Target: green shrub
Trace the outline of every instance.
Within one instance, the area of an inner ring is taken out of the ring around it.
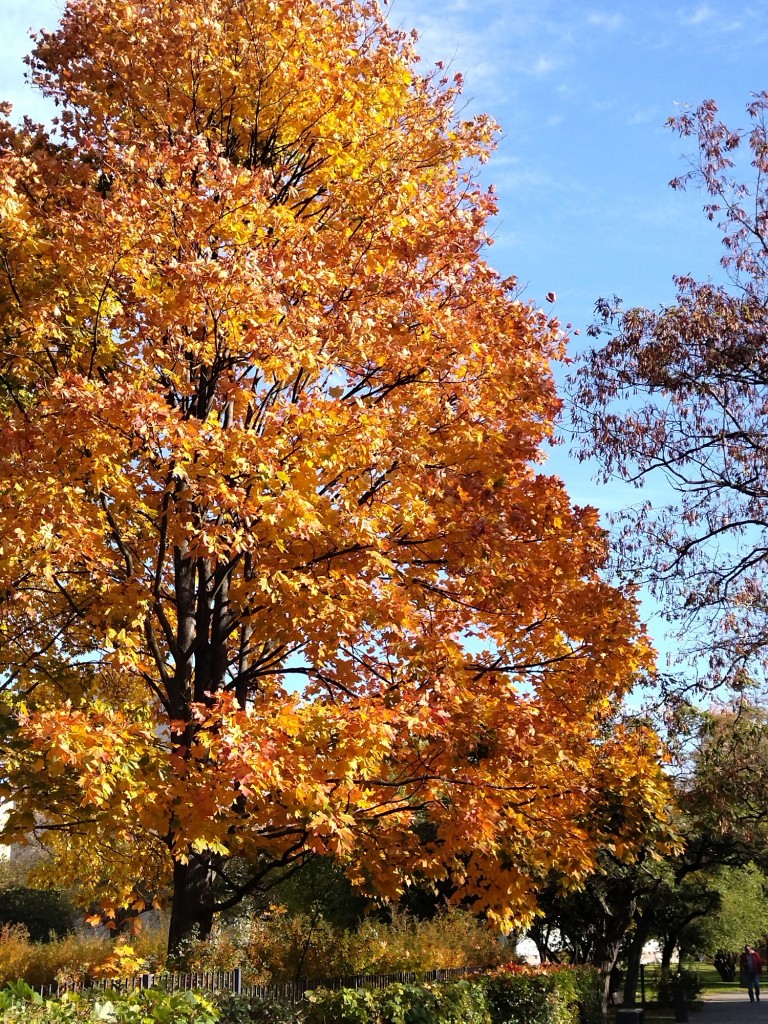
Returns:
[[[308,1024],[378,1024],[378,1002],[379,992],[371,989],[342,989],[333,991],[320,988],[308,994],[305,1010],[305,1018]]]
[[[402,983],[392,984],[381,990],[369,989],[345,989],[334,991],[319,989],[310,994],[305,1016],[306,1024],[491,1024],[486,1005],[483,986],[477,982],[452,982],[448,983]]]
[[[0,888],[0,925],[22,925],[27,929],[30,939],[34,942],[47,942],[52,936],[60,937],[73,931],[74,923],[74,914],[72,904],[65,894],[55,890],[37,890],[22,886]]]
[[[599,1024],[602,1019],[598,973],[590,969],[534,969],[512,965],[489,974],[447,983],[395,984],[381,990],[317,990],[310,995],[305,1017],[306,1024]]]
[[[184,1024],[217,1024],[221,1019],[220,1013],[208,999],[195,993],[168,992],[152,989],[127,993],[102,993],[68,994],[58,998],[43,998],[24,983],[18,982],[0,991],[0,1012],[4,1024],[73,1024],[80,1021],[89,1024]]]
[[[486,977],[486,995],[492,1024],[602,1024],[602,994],[599,974],[596,969],[587,967],[533,967],[511,964],[500,968]]]
[[[514,971],[508,969],[495,972],[486,980],[486,996],[492,1024],[555,1024],[556,988],[554,974],[547,972],[534,973],[529,970]]]
[[[485,987],[480,978],[447,982],[435,987],[438,992],[440,1007],[440,1018],[444,1024],[492,1024],[488,1006]]]
[[[681,968],[673,973],[663,972],[659,975],[658,986],[658,1001],[665,1006],[674,1007],[680,991],[684,996],[686,1001],[692,1002],[701,991],[701,984],[698,976],[695,972]]]
[[[557,973],[558,984],[562,984],[561,980],[570,979],[575,989],[575,1003],[578,1014],[578,1020],[583,1024],[603,1024],[604,1019],[603,1006],[603,988],[602,981],[599,971],[594,967],[578,967]]]
[[[429,985],[412,983],[414,984],[392,984],[378,994],[379,1017],[383,1024],[441,1024],[438,997]]]
[[[287,1004],[245,995],[235,995],[230,993],[217,996],[216,1002],[221,1014],[221,1024],[297,1024],[302,1018],[301,1013],[292,1006]]]
[[[491,1024],[483,983],[477,979],[451,982],[431,982],[390,985],[377,994],[378,1021],[382,1024]]]
[[[554,1009],[553,1024],[602,1024],[603,1020],[602,993],[602,981],[598,970],[593,967],[569,966],[549,969],[554,982],[556,996]]]

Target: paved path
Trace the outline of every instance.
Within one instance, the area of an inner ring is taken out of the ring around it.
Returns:
[[[768,1024],[768,985],[762,994],[763,997],[759,1003],[750,1003],[746,990],[730,992],[711,993],[704,996],[704,1003],[701,1014],[690,1014],[690,1024],[740,1024]]]

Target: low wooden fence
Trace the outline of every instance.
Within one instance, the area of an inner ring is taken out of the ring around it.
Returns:
[[[422,972],[399,972],[391,974],[364,974],[330,979],[314,980],[303,979],[293,983],[271,984],[244,984],[242,968],[225,971],[210,971],[179,973],[145,973],[119,979],[92,979],[87,977],[37,988],[41,995],[61,995],[66,992],[83,991],[133,991],[146,988],[160,988],[170,991],[198,991],[207,993],[228,992],[246,995],[266,1001],[295,1005],[303,1000],[308,992],[320,988],[337,990],[345,988],[360,989],[382,989],[394,983],[413,983],[427,981],[444,981],[476,974],[479,968],[465,968],[439,969]]]

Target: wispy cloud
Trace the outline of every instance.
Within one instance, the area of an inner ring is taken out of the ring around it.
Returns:
[[[624,16],[619,13],[597,12],[591,12],[587,18],[587,23],[591,26],[605,29],[612,32],[618,31],[624,25],[625,21]]]
[[[678,12],[679,21],[683,26],[696,28],[701,27],[712,33],[731,33],[742,30],[747,30],[748,25],[753,25],[761,20],[760,11],[741,5],[733,7],[727,5],[718,9],[707,3],[702,3],[691,10],[685,9]]]
[[[699,25],[712,21],[716,15],[714,9],[707,4],[701,4],[691,11],[685,11],[680,13],[680,21],[684,24],[692,26]]]
[[[651,123],[655,121],[658,122],[664,121],[657,107],[655,106],[648,106],[646,107],[638,107],[628,116],[627,123],[630,125],[641,125]]]
[[[539,56],[530,67],[531,74],[537,75],[544,75],[548,74],[558,66],[558,61],[548,56]]]

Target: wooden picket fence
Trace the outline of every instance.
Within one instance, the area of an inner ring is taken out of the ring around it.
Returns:
[[[399,972],[391,974],[364,974],[330,979],[316,980],[303,979],[293,983],[271,984],[244,984],[242,968],[227,971],[143,973],[120,979],[92,979],[87,977],[37,988],[43,996],[61,995],[66,992],[95,991],[99,992],[120,991],[133,991],[148,988],[160,988],[169,991],[196,991],[206,993],[226,993],[242,994],[268,1002],[277,1002],[292,1005],[300,1003],[310,991],[320,988],[336,990],[345,988],[360,989],[382,989],[394,983],[413,983],[427,981],[445,981],[478,973],[478,968],[470,967],[431,970],[422,972]]]

